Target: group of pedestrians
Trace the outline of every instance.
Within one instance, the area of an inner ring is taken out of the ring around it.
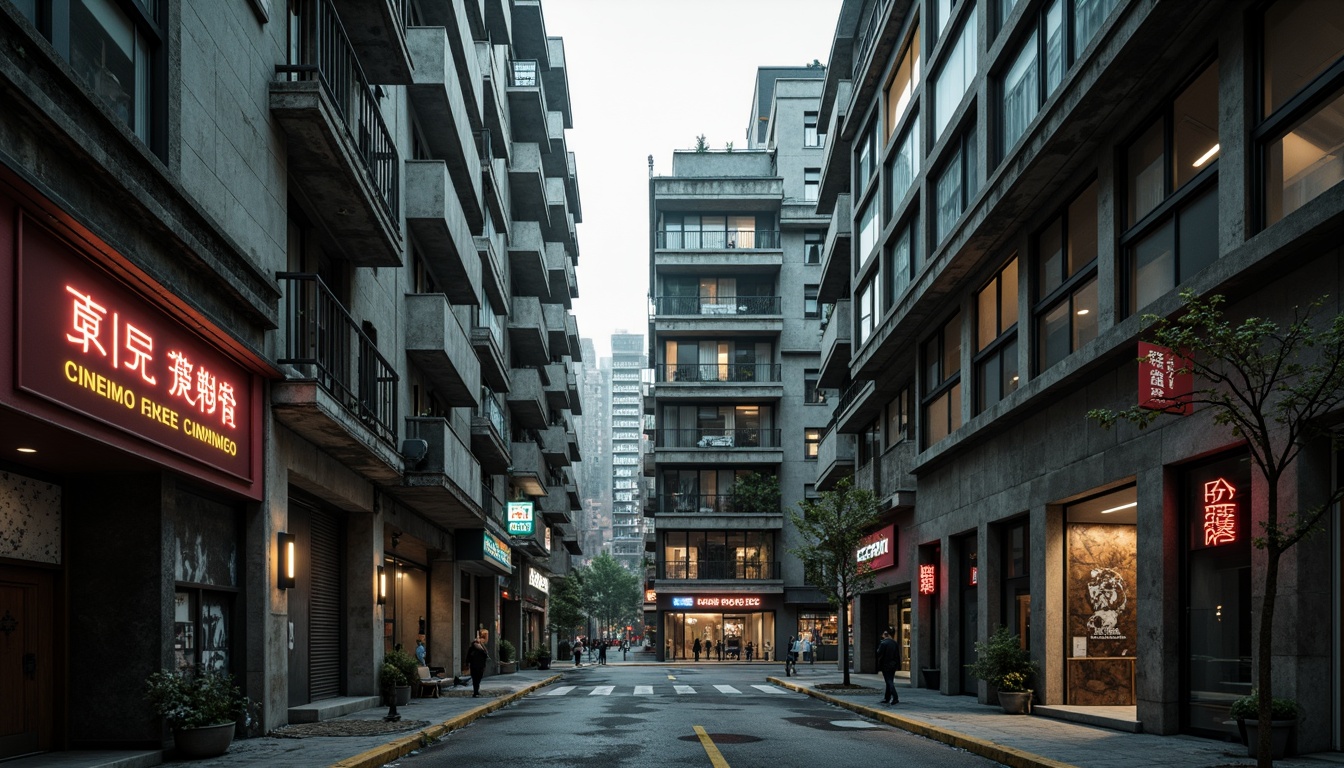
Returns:
[[[581,636],[575,638],[572,650],[575,668],[582,666],[582,660],[585,652],[589,653],[589,661],[601,665],[606,665],[608,649],[610,642],[605,640],[590,639],[585,643],[585,638]],[[628,651],[628,641],[624,641],[621,646],[623,651]]]
[[[801,659],[811,664],[815,663],[812,641],[805,635],[800,636],[790,636],[788,647],[786,651],[785,664],[786,676],[791,676],[797,673],[796,664]]]

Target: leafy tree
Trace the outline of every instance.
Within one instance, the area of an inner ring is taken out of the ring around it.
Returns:
[[[705,134],[701,134],[696,137],[696,142],[694,150],[695,152],[699,153],[708,152],[709,146]]]
[[[595,558],[591,564],[584,569],[584,607],[597,625],[599,634],[613,627],[632,623],[642,612],[642,579],[624,566],[609,553],[603,552]]]
[[[1146,334],[1152,342],[1173,350],[1188,350],[1189,358],[1179,373],[1194,373],[1194,391],[1174,399],[1175,404],[1211,408],[1214,423],[1246,441],[1252,460],[1266,483],[1265,517],[1252,544],[1266,553],[1256,653],[1259,733],[1257,764],[1263,768],[1272,767],[1271,738],[1273,633],[1280,564],[1285,552],[1317,528],[1325,512],[1344,496],[1344,489],[1337,488],[1324,503],[1307,508],[1281,509],[1280,484],[1307,442],[1320,436],[1340,441],[1322,425],[1323,418],[1344,404],[1344,314],[1325,324],[1318,319],[1324,297],[1304,307],[1294,307],[1292,321],[1284,326],[1266,318],[1249,317],[1237,324],[1224,318],[1222,295],[1203,298],[1188,290],[1181,293],[1185,311],[1173,320],[1145,314]],[[1159,411],[1133,406],[1121,411],[1093,408],[1087,416],[1108,428],[1122,420],[1144,429],[1158,417]]]
[[[790,520],[802,539],[802,544],[787,550],[803,562],[806,581],[818,587],[837,611],[843,683],[850,685],[849,650],[846,608],[856,596],[871,587],[875,577],[870,564],[858,562],[856,555],[861,541],[880,519],[876,496],[871,491],[853,487],[852,478],[847,477],[838,482],[833,490],[823,492],[819,499],[805,499],[799,503],[800,512],[789,512]]]
[[[552,578],[548,602],[550,622],[549,631],[557,634],[564,638],[571,638],[576,634],[576,630],[584,625],[586,618],[583,602],[584,579],[581,570],[576,570],[565,576]]]
[[[781,506],[781,496],[778,478],[774,475],[755,472],[737,478],[730,491],[730,501],[733,512],[741,514],[778,514]]]

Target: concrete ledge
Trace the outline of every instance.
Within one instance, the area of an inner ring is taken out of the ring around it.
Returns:
[[[767,682],[792,690],[797,691],[912,733],[947,744],[990,759],[1013,768],[1074,768],[1074,766],[993,742],[970,736],[950,729],[935,727],[920,721],[823,693],[806,686],[799,685],[768,676]]]
[[[1143,733],[1141,721],[1101,715],[1080,711],[1076,708],[1065,708],[1048,705],[1033,705],[1031,710],[1032,714],[1114,730],[1132,733]]]
[[[433,725],[375,748],[333,764],[330,768],[378,768],[416,750],[429,746],[450,732],[465,726],[476,720],[560,679],[562,675],[554,675],[550,677],[455,716],[437,725]]]
[[[322,722],[326,720],[333,719],[374,707],[379,706],[380,700],[377,696],[360,697],[356,696],[330,699],[289,708],[288,713],[288,723],[293,724]]]

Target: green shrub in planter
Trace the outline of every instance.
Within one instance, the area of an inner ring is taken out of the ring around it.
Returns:
[[[408,685],[408,679],[400,669],[394,664],[388,661],[384,661],[380,668],[380,690],[387,695],[392,695],[394,687]]]
[[[1021,647],[1018,637],[1005,626],[1000,626],[987,641],[974,643],[978,659],[967,667],[972,676],[985,681],[999,690],[1008,691],[1026,691],[1028,677],[1035,673],[1037,666],[1026,650]]]
[[[498,646],[499,662],[506,663],[514,661],[516,652],[515,646],[508,639],[500,639]]]
[[[1236,699],[1232,704],[1229,711],[1229,717],[1238,720],[1257,720],[1259,703],[1257,690],[1253,689],[1248,695]],[[1271,719],[1277,721],[1295,720],[1300,716],[1301,708],[1297,702],[1291,698],[1271,698]]]
[[[233,682],[232,676],[221,672],[208,672],[200,668],[195,670],[183,669],[173,672],[165,670],[153,673],[147,678],[145,694],[155,713],[162,716],[175,728],[194,728],[236,722],[246,715],[249,702]]]
[[[418,661],[405,651],[394,650],[385,654],[383,663],[395,666],[406,680],[399,685],[408,685],[409,681],[419,679],[418,666]]]

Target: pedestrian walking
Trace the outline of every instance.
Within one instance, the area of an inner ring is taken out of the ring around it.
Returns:
[[[900,648],[894,640],[891,628],[883,631],[882,638],[876,649],[876,664],[884,679],[885,685],[883,704],[898,704],[898,696],[894,682],[894,675],[900,664]]]
[[[788,646],[786,650],[786,676],[792,676],[796,671],[796,663],[799,651],[799,641],[794,636],[790,636]]]
[[[607,657],[609,641],[604,639],[599,645],[598,656],[598,661],[599,665],[607,665]]]
[[[771,657],[774,649],[771,641],[767,640],[764,644],[764,649],[763,659],[768,662],[771,661]]]
[[[489,656],[486,646],[489,634],[487,630],[483,629],[478,632],[476,640],[471,644],[466,654],[473,688],[473,697],[480,697],[480,685]]]
[[[805,635],[801,637],[801,646],[802,658],[810,664],[814,664],[814,650],[812,641]]]
[[[695,662],[698,662],[702,648],[702,644],[701,639],[698,637],[694,639],[692,649]]]
[[[581,639],[576,639],[573,650],[574,667],[581,667],[582,654],[584,649],[583,644]]]
[[[717,661],[723,661],[724,655],[724,643],[722,637],[716,641],[715,645],[715,649],[717,656]]]
[[[751,662],[753,659],[754,649],[754,645],[752,641],[748,641],[746,645],[745,653],[747,662]]]

